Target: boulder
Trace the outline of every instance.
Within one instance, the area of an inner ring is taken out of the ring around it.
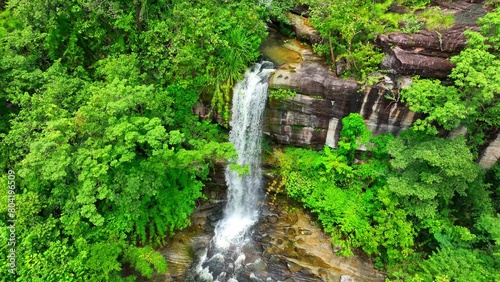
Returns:
[[[416,51],[412,50],[408,51],[404,50],[399,47],[396,47],[387,53],[389,54],[385,59],[383,65],[382,63],[383,68],[390,70],[391,74],[404,75],[418,75],[422,77],[444,79],[449,75],[454,65],[447,58],[431,56],[420,54]]]
[[[320,36],[318,31],[312,27],[308,18],[289,12],[287,13],[287,17],[290,21],[293,29],[297,37],[298,38],[313,44],[315,43],[319,43],[323,40]]]
[[[481,156],[479,159],[479,164],[484,168],[488,169],[490,168],[497,163],[498,159],[500,159],[500,133],[498,133],[494,139],[489,142],[487,146],[483,151]]]
[[[423,77],[444,79],[448,76],[454,66],[449,60],[449,58],[458,54],[466,47],[467,38],[464,34],[464,30],[477,30],[480,28],[475,24],[478,18],[484,16],[486,12],[482,4],[477,1],[469,1],[465,0],[451,1],[432,1],[436,5],[445,13],[454,15],[455,23],[451,28],[437,31],[432,31],[424,30],[414,34],[407,34],[399,32],[379,35],[376,41],[386,54],[382,67],[384,69],[395,75],[419,75]]]
[[[407,34],[398,32],[385,35],[385,34],[378,36],[377,41],[378,45],[387,51],[395,47],[408,51],[412,51],[416,54],[428,56],[447,58],[451,56],[456,55],[463,49],[465,48],[467,40],[463,33],[466,28],[464,27],[456,27],[442,31],[424,31],[414,34]]]
[[[382,68],[388,70],[393,74],[398,75],[419,75],[423,77],[434,78],[446,78],[450,73],[454,65],[449,60],[450,57],[456,55],[465,48],[467,39],[463,34],[465,27],[459,27],[439,32],[423,31],[416,34],[393,33],[385,35],[380,35],[377,40],[378,45],[383,48],[386,55]]]

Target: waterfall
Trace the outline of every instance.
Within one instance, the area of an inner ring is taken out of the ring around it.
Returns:
[[[238,274],[241,269],[246,258],[242,248],[250,241],[249,230],[257,222],[259,214],[259,208],[258,204],[262,197],[261,147],[262,127],[262,119],[267,96],[268,78],[274,71],[272,62],[265,62],[257,64],[251,69],[246,72],[244,78],[235,85],[233,93],[233,100],[230,139],[238,154],[237,159],[232,162],[249,169],[249,174],[241,175],[227,167],[225,177],[228,189],[227,202],[223,213],[223,217],[217,224],[215,228],[215,234],[206,250],[195,267],[187,277],[186,281],[226,281],[231,282],[238,281]]]

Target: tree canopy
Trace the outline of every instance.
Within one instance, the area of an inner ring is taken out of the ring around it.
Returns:
[[[212,110],[210,118],[228,121],[231,89],[247,67],[259,57],[258,49],[267,32],[265,23],[271,16],[286,22],[285,12],[300,3],[309,5],[310,20],[323,39],[313,49],[327,56],[335,69],[364,81],[376,69],[383,56],[372,43],[378,33],[402,28],[401,22],[419,21],[410,16],[406,18],[387,12],[395,2],[417,10],[429,4],[429,0],[393,1],[348,1],[288,0],[279,1],[181,0],[135,1],[57,0],[13,0],[0,2],[0,169],[0,182],[7,192],[0,195],[1,203],[15,203],[15,211],[6,204],[0,205],[0,280],[36,281],[134,281],[137,277],[125,274],[124,267],[130,267],[145,278],[164,271],[168,266],[156,248],[163,245],[169,237],[189,224],[189,217],[202,193],[203,184],[214,164],[226,162],[236,154],[222,126],[194,115],[192,109],[198,100],[210,103]],[[350,255],[356,247],[374,257],[378,267],[386,269],[391,278],[409,281],[499,281],[500,203],[500,164],[485,172],[475,161],[478,147],[500,127],[500,13],[494,10],[479,21],[480,31],[466,31],[468,47],[451,60],[456,65],[447,81],[418,79],[401,94],[411,109],[426,116],[397,138],[391,135],[370,136],[360,115],[352,114],[343,119],[338,149],[326,147],[320,152],[308,149],[288,148],[275,150],[276,170],[288,195],[313,211],[342,254]],[[459,126],[467,127],[468,135],[451,139],[440,137]],[[15,246],[9,245],[12,234],[9,221],[15,214]],[[16,255],[15,275],[7,259],[13,247]],[[275,92],[276,99],[294,95]],[[417,31],[421,26],[407,27],[406,31]],[[362,154],[358,150],[363,147],[370,149]]]
[[[122,280],[123,265],[129,265],[146,277],[166,269],[165,259],[154,248],[162,245],[168,237],[189,224],[189,217],[202,193],[203,182],[213,164],[234,157],[235,151],[218,125],[201,120],[191,111],[197,100],[212,101],[214,113],[227,119],[230,89],[251,62],[257,60],[259,44],[266,34],[263,8],[254,1],[88,1],[13,1],[6,4],[0,18],[0,138],[2,146],[0,166],[3,172],[12,171],[16,180],[16,276],[18,281],[95,281]],[[13,277],[7,262],[10,246],[1,244],[0,278],[9,279]],[[7,204],[0,207],[2,243],[9,238]],[[0,176],[2,187],[9,182],[5,173]],[[2,193],[2,203],[7,203],[7,193]]]
[[[488,14],[477,22],[481,25],[480,31],[466,31],[465,33],[468,38],[467,47],[458,55],[450,60],[456,64],[449,77],[453,84],[446,85],[437,80],[423,79],[417,80],[401,94],[403,98],[413,111],[425,113],[426,117],[416,123],[416,128],[431,134],[437,134],[439,127],[449,131],[462,124],[467,128],[470,142],[473,147],[484,143],[489,132],[497,130],[500,126],[500,20],[500,11],[495,11]]]

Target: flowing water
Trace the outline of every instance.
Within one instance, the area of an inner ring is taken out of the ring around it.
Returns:
[[[248,253],[256,253],[249,250],[256,249],[250,235],[252,226],[259,220],[259,203],[262,198],[261,143],[262,131],[262,118],[267,96],[268,79],[274,70],[272,62],[264,62],[255,65],[252,69],[247,71],[244,78],[236,84],[233,93],[233,100],[230,139],[238,154],[238,158],[232,161],[242,167],[249,169],[249,173],[242,175],[228,167],[225,176],[228,189],[227,202],[223,213],[223,217],[217,224],[215,228],[215,234],[206,250],[201,256],[187,277],[186,281],[206,282],[213,281],[225,282],[248,281],[241,276],[244,266],[249,260],[249,254],[254,259],[258,259]]]

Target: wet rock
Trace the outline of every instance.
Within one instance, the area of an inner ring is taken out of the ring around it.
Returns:
[[[320,36],[318,31],[312,27],[310,23],[308,18],[292,13],[287,13],[287,17],[290,21],[292,25],[294,31],[297,37],[302,40],[306,41],[313,44],[315,43],[319,43],[323,40]]]
[[[393,74],[400,75],[419,75],[423,77],[434,78],[445,78],[450,74],[451,70],[454,66],[448,59],[456,55],[465,48],[467,39],[464,35],[464,30],[477,30],[480,28],[475,24],[478,18],[484,16],[486,12],[482,4],[475,1],[460,0],[455,1],[438,0],[434,2],[442,9],[444,13],[454,15],[455,23],[452,27],[443,30],[435,31],[424,30],[413,34],[409,34],[398,32],[380,35],[377,39],[377,43],[384,51],[387,55],[382,66]]]
[[[305,257],[307,256],[307,252],[306,249],[302,248],[295,247],[294,251],[301,257]]]
[[[250,281],[255,282],[262,282],[262,280],[261,280],[253,273],[251,273],[249,277],[250,279]]]
[[[298,217],[296,213],[286,213],[284,212],[282,213],[283,221],[289,224],[294,224],[298,221]]]
[[[342,275],[339,281],[340,282],[356,282],[356,280],[352,277],[348,275]]]
[[[287,266],[288,268],[292,273],[300,271],[302,268],[301,266],[293,262],[287,262]]]
[[[270,236],[266,235],[264,238],[263,236],[262,239],[259,241],[264,244],[270,243],[272,239],[271,238]]]
[[[297,233],[295,229],[296,228],[291,227],[289,228],[284,229],[286,230],[286,234],[290,236],[295,236]]]
[[[272,256],[270,260],[267,262],[268,268],[268,276],[274,279],[274,280],[278,280],[282,281],[291,276],[291,274],[286,265],[287,264],[282,261],[276,256]]]
[[[258,225],[265,225],[269,226],[264,236],[270,236],[274,239],[265,244],[261,244],[264,251],[262,259],[267,265],[268,276],[277,281],[284,281],[289,278],[295,281],[338,281],[342,275],[348,275],[360,281],[385,281],[384,274],[374,269],[372,264],[368,259],[355,256],[347,258],[334,254],[331,242],[331,237],[323,232],[320,227],[312,223],[314,221],[312,217],[301,209],[289,206],[284,197],[278,197],[274,203],[277,212],[281,212],[277,222],[272,224],[266,220],[259,221]],[[267,218],[266,210],[264,207],[262,218]],[[254,237],[259,238],[258,226]],[[290,218],[295,219],[293,224],[289,223]],[[288,233],[295,234],[292,236]]]
[[[299,231],[300,234],[303,235],[312,235],[312,231],[305,229],[300,228]]]
[[[268,222],[273,224],[277,222],[278,221],[278,217],[274,215],[267,217]]]
[[[257,261],[250,265],[249,264],[249,269],[250,269],[255,272],[265,272],[266,268],[267,267],[265,263],[262,259],[258,259]]]

